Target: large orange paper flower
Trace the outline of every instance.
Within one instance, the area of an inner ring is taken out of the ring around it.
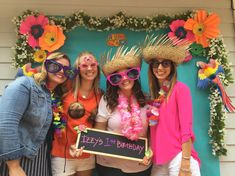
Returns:
[[[218,28],[218,24],[220,23],[220,20],[217,14],[213,13],[209,15],[207,15],[207,12],[203,10],[199,10],[196,14],[194,18],[195,19],[189,18],[184,25],[184,27],[185,29],[190,30],[194,33],[196,40],[197,43],[202,45],[204,48],[209,46],[209,41],[208,39],[216,38],[220,32]]]
[[[39,46],[40,46],[42,50],[46,50],[50,52],[52,52],[60,48],[64,43],[65,37],[61,28],[55,25],[46,25],[44,29],[44,33],[43,34],[39,39]]]

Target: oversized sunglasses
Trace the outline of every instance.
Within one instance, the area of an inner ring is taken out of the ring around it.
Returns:
[[[45,63],[45,67],[47,71],[47,72],[52,73],[56,73],[62,70],[63,68],[64,75],[69,79],[73,79],[76,75],[78,71],[79,70],[74,69],[69,66],[64,66],[61,64],[53,60],[46,60]]]
[[[173,61],[168,60],[164,60],[160,62],[161,61],[154,60],[151,64],[152,68],[158,68],[160,64],[161,65],[162,65],[163,68],[167,68],[171,66],[172,62]]]
[[[115,86],[119,85],[122,81],[125,75],[129,80],[137,80],[139,78],[140,74],[140,68],[138,67],[134,68],[131,68],[125,71],[111,74],[107,76],[107,79],[111,85]]]

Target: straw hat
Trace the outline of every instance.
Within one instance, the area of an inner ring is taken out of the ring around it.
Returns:
[[[106,76],[119,70],[127,68],[140,67],[141,65],[141,55],[140,57],[141,52],[140,49],[135,46],[133,47],[129,50],[128,50],[127,46],[125,49],[122,45],[122,47],[119,47],[116,52],[111,59],[111,56],[110,58],[111,53],[111,49],[105,56],[104,55],[101,59],[102,70],[105,76]]]
[[[184,59],[188,56],[189,52],[188,53],[190,42],[184,40],[184,41],[177,38],[170,38],[166,35],[162,35],[160,36],[147,36],[145,40],[145,46],[142,50],[142,55],[144,60],[148,63],[153,59],[167,59],[172,61],[178,64],[182,63]]]

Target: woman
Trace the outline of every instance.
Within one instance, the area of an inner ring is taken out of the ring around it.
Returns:
[[[188,43],[175,40],[177,39],[168,39],[166,36],[150,39],[149,43],[143,50],[143,56],[145,60],[149,65],[148,75],[149,79],[150,96],[154,99],[153,108],[158,108],[159,112],[158,119],[154,126],[151,126],[151,146],[154,154],[153,161],[154,163],[152,171],[152,176],[170,175],[171,176],[191,176],[189,175],[200,176],[199,159],[197,154],[193,147],[192,143],[194,142],[194,136],[192,128],[192,102],[189,88],[184,84],[178,81],[177,80],[177,65],[181,63],[187,55],[186,56]]]
[[[140,75],[141,60],[138,49],[133,48],[129,51],[123,48],[119,48],[113,57],[111,61],[105,63],[102,70],[107,79],[107,88],[106,93],[101,99],[99,105],[98,114],[96,119],[95,128],[120,133],[130,140],[136,140],[140,137],[147,137],[147,133],[148,125],[146,121],[146,115],[145,98],[143,93],[138,79]],[[151,168],[150,167],[150,159],[142,163],[135,161],[121,159],[104,156],[97,156],[97,171],[99,175],[104,176],[125,176],[129,175],[134,176],[146,176],[150,175]]]
[[[82,52],[78,57],[75,62],[75,66],[79,71],[77,76],[72,83],[72,88],[63,98],[63,103],[64,115],[66,123],[67,123],[64,129],[60,130],[56,129],[54,136],[52,151],[52,170],[54,176],[66,176],[70,175],[85,176],[92,176],[92,170],[95,166],[95,156],[86,153],[82,153],[82,150],[76,150],[75,144],[77,139],[77,133],[75,129],[80,125],[84,125],[91,128],[93,127],[93,122],[96,115],[98,105],[101,95],[101,91],[99,87],[100,71],[97,60],[92,53],[88,52]]]
[[[0,115],[1,119],[0,128],[0,161],[2,161],[2,165],[0,169],[0,175],[4,176],[8,175],[8,169],[10,176],[23,176],[27,175],[40,176],[44,175],[45,176],[49,175],[50,171],[48,164],[50,158],[47,151],[48,146],[45,139],[52,121],[51,98],[51,93],[61,95],[61,84],[65,82],[70,71],[70,60],[65,54],[57,52],[49,55],[43,64],[41,72],[36,74],[32,77],[19,77],[6,88],[0,100]],[[8,168],[7,170],[6,164]]]

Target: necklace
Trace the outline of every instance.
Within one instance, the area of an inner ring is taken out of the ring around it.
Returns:
[[[82,98],[85,99],[89,96],[83,95],[82,94]]]
[[[88,92],[84,91],[82,92],[80,89],[80,95],[83,99],[87,99],[90,95],[92,91],[92,90],[91,88]]]
[[[157,98],[150,102],[149,103],[150,106],[147,109],[147,116],[149,124],[149,126],[154,126],[158,124],[159,120],[159,109],[161,105],[164,101],[169,90],[170,84],[170,82],[168,81],[164,81],[158,94],[159,94],[158,98]]]
[[[126,137],[131,140],[138,140],[139,136],[139,134],[142,130],[143,129],[143,125],[142,120],[140,114],[140,108],[133,95],[130,98],[130,111],[128,111],[128,100],[126,96],[124,96],[124,94],[120,92],[119,94],[118,101],[118,107],[117,105],[121,118],[121,133]]]
[[[58,95],[57,97],[53,91],[51,94],[52,109],[53,115],[53,126],[55,130],[55,134],[59,136],[61,136],[61,135],[64,130],[66,126],[66,120],[65,115],[64,113],[62,104],[61,99]]]

